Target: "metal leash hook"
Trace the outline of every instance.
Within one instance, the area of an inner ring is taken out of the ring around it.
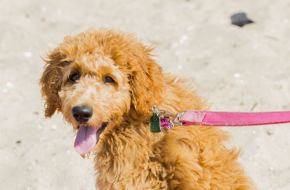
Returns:
[[[169,129],[171,129],[176,125],[182,125],[182,124],[179,120],[180,116],[184,114],[184,112],[182,112],[178,114],[174,114],[168,111],[159,109],[155,106],[152,107],[153,115],[150,120],[150,126],[151,132],[156,133],[161,132],[161,127],[165,127]]]

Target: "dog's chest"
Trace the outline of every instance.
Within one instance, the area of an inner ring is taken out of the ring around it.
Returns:
[[[96,169],[98,170],[100,180],[107,183],[115,184],[116,189],[124,188],[129,189],[134,187],[137,188],[136,184],[139,184],[138,189],[139,187],[153,189],[164,189],[167,185],[165,178],[166,178],[166,171],[162,165],[154,155],[153,150],[154,145],[147,136],[139,132],[134,132],[128,133],[121,133],[115,134],[108,138],[106,143],[103,144],[102,150],[96,155],[95,162]]]

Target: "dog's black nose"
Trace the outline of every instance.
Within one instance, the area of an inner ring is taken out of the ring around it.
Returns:
[[[83,123],[88,121],[91,117],[93,113],[93,111],[91,107],[87,106],[76,106],[72,108],[72,112],[73,116],[74,117],[76,121],[81,122]]]

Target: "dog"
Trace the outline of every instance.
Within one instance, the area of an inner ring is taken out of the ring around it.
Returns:
[[[176,189],[187,190],[243,190],[256,189],[254,184],[237,161],[239,150],[225,147],[223,142],[229,138],[227,133],[218,128],[203,126],[178,126],[170,130],[163,129],[161,133],[150,133],[150,118],[152,114],[152,105],[176,114],[185,110],[201,110],[208,109],[206,103],[195,91],[188,81],[162,71],[161,67],[152,58],[152,48],[146,46],[139,42],[133,35],[113,30],[106,29],[96,30],[91,29],[75,36],[67,36],[61,44],[47,55],[44,71],[40,80],[42,94],[45,101],[45,116],[50,117],[57,111],[62,113],[66,121],[71,124],[76,132],[75,149],[81,155],[93,154],[95,158],[95,168],[98,175],[96,182],[96,188],[103,190],[143,189],[158,190]]]

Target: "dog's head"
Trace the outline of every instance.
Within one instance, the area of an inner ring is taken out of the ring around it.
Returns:
[[[105,130],[106,126],[117,126],[127,117],[141,120],[148,119],[151,115],[151,106],[160,104],[161,98],[161,91],[162,73],[161,69],[150,57],[150,49],[141,44],[130,35],[110,30],[98,31],[90,30],[73,37],[69,36],[64,39],[64,42],[51,52],[46,60],[46,66],[40,81],[42,88],[42,94],[46,101],[45,116],[50,118],[57,110],[62,113],[66,121],[70,123],[78,132],[75,145],[79,153],[84,154],[94,146],[98,140],[101,133]]]

